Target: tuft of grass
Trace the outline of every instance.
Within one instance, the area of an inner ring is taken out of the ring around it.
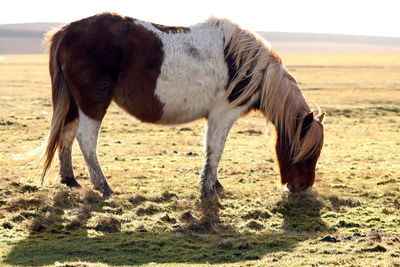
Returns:
[[[266,211],[256,209],[248,212],[244,215],[241,217],[244,219],[267,219],[271,217],[271,215]]]
[[[352,228],[356,227],[360,227],[360,224],[352,221],[350,220],[339,220],[339,222],[337,224],[338,227]]]
[[[170,193],[169,191],[164,191],[160,197],[155,200],[155,202],[170,202],[172,199],[177,197],[178,196],[174,193]]]
[[[4,222],[2,225],[3,228],[6,229],[13,229],[14,227],[12,223],[10,222]]]
[[[9,203],[5,209],[9,212],[14,212],[20,210],[30,210],[35,209],[44,205],[44,203],[45,203],[43,199],[31,198],[22,198],[14,200],[13,200]]]
[[[151,204],[146,207],[141,207],[137,209],[136,214],[140,216],[147,215],[152,215],[158,213],[162,211],[162,208],[153,204]]]
[[[197,218],[195,216],[194,217],[190,211],[185,211],[187,212],[182,213],[179,218],[182,222],[192,222],[197,220]]]
[[[35,185],[30,184],[27,184],[23,185],[20,189],[21,193],[31,193],[36,192],[40,189]]]
[[[24,221],[33,217],[37,217],[38,215],[33,211],[23,211],[18,214],[12,217],[12,221],[18,223]]]
[[[222,249],[226,250],[230,250],[234,248],[235,244],[235,240],[234,240],[231,238],[226,238],[217,243],[216,247]]]
[[[57,207],[61,209],[65,209],[69,208],[76,207],[82,202],[78,193],[76,192],[71,191],[67,190],[61,190],[54,193],[53,196],[54,207]]]
[[[96,192],[92,190],[86,190],[84,193],[83,197],[83,201],[85,205],[89,204],[90,205],[97,205],[102,203],[104,199],[103,198],[100,194],[99,192]]]
[[[379,244],[375,244],[377,245],[367,248],[362,248],[361,251],[364,252],[387,252],[387,249],[383,246]]]
[[[103,232],[111,233],[120,232],[121,230],[121,222],[115,218],[113,217],[101,217],[97,219],[96,225],[94,228],[95,230]]]
[[[252,220],[250,221],[246,224],[247,229],[248,228],[254,230],[259,231],[265,228],[264,227],[264,226],[258,222],[254,220]]]
[[[139,194],[137,195],[135,195],[135,196],[128,199],[129,202],[135,205],[139,205],[139,204],[148,200],[147,197],[144,196]]]
[[[47,227],[48,225],[46,219],[42,217],[38,217],[33,219],[26,225],[26,226],[28,230],[32,233],[38,233],[44,231]]]
[[[82,223],[78,220],[73,220],[73,221],[66,225],[65,228],[68,231],[73,231],[79,229],[82,225]]]
[[[329,196],[328,199],[330,201],[331,205],[334,210],[338,210],[342,208],[343,207],[351,207],[351,208],[360,206],[361,204],[359,200],[355,200],[342,198],[336,195],[331,195],[333,196]]]
[[[171,218],[167,212],[163,217],[160,218],[161,220],[162,221],[173,224],[177,222],[178,221],[174,218],[172,216]]]

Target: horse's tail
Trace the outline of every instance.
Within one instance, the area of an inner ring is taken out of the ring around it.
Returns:
[[[43,157],[43,168],[41,182],[43,185],[44,178],[52,163],[56,151],[59,147],[62,141],[62,133],[69,107],[71,98],[71,93],[64,76],[58,57],[59,48],[66,32],[66,26],[54,32],[49,32],[46,36],[45,42],[48,42],[49,63],[49,67],[51,79],[52,91],[52,98],[53,112],[50,132],[47,138],[47,145]]]

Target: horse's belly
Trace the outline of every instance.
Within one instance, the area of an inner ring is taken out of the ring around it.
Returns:
[[[157,87],[155,94],[163,105],[163,111],[159,123],[164,124],[176,124],[189,122],[200,118],[207,117],[210,110],[215,104],[215,100],[214,96],[219,93],[217,89],[210,86],[199,81],[198,82],[190,83],[182,80],[180,84],[175,83],[178,81],[170,82],[162,81]]]

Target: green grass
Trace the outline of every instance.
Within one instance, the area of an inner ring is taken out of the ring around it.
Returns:
[[[109,109],[101,129],[98,152],[103,171],[116,194],[108,200],[103,200],[98,192],[92,190],[78,145],[73,146],[73,163],[75,174],[84,188],[71,190],[59,184],[56,162],[54,173],[47,178],[44,185],[40,186],[40,171],[37,165],[14,159],[19,155],[38,147],[48,133],[51,116],[50,90],[46,55],[5,56],[0,63],[0,193],[0,250],[1,264],[12,266],[53,265],[63,266],[164,264],[170,266],[181,265],[298,266],[334,265],[343,266],[400,266],[400,82],[398,78],[400,54],[282,54],[283,61],[298,81],[311,107],[317,102],[327,114],[325,125],[325,143],[317,169],[317,177],[313,192],[305,195],[292,195],[282,191],[274,150],[274,128],[268,124],[269,135],[265,136],[265,119],[259,113],[252,113],[238,121],[231,130],[219,168],[219,177],[226,190],[218,209],[204,211],[197,183],[202,169],[204,120],[178,126],[160,126],[140,123],[113,105]],[[332,242],[321,241],[324,237]]]

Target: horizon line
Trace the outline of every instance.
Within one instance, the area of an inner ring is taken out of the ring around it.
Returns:
[[[368,37],[398,39],[400,39],[400,36],[386,35],[367,34],[353,33],[328,32],[324,32],[302,31],[291,31],[269,30],[259,30],[248,29],[255,32],[281,33],[300,34],[305,34],[326,35],[339,35],[349,37]],[[36,21],[32,22],[28,22],[6,23],[1,23],[0,21],[0,26],[20,25],[29,24],[57,24],[62,25],[70,23],[71,22],[61,22],[41,21]]]

